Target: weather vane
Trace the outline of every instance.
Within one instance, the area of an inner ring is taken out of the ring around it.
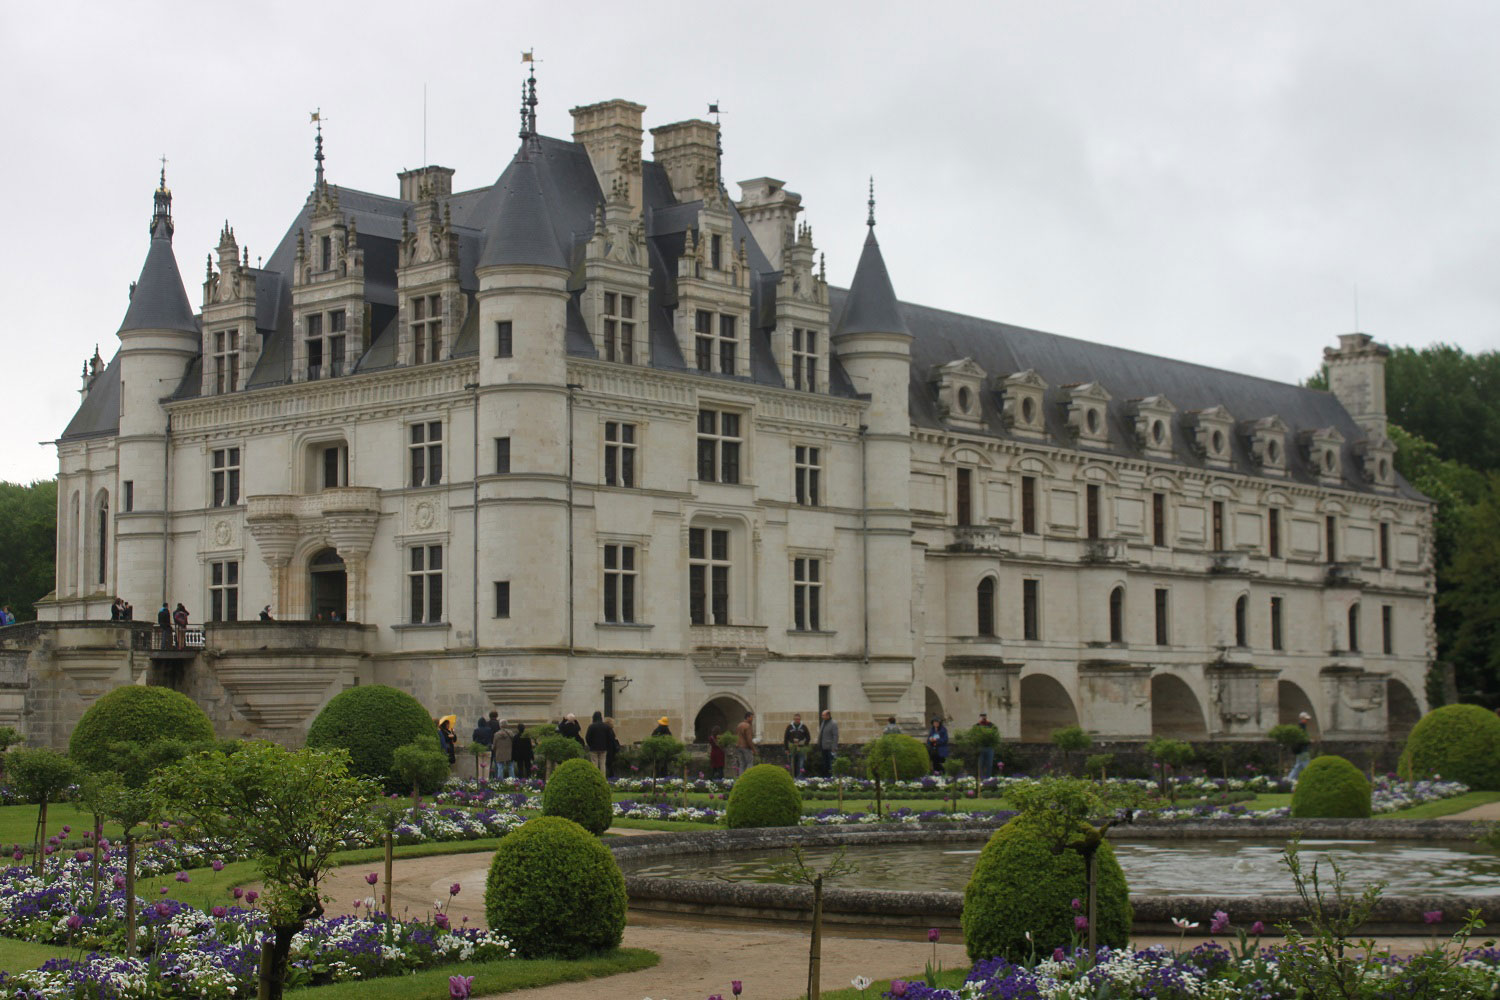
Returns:
[[[316,185],[321,186],[324,180],[324,172],[323,163],[324,159],[321,127],[324,120],[321,115],[321,108],[310,111],[310,123],[316,124],[316,146],[315,150],[316,172]]]

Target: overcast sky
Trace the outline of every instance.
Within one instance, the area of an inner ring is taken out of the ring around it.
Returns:
[[[394,195],[397,171],[423,162],[423,83],[427,84],[426,160],[455,168],[459,189],[490,184],[515,152],[520,49],[536,48],[542,133],[570,136],[569,107],[617,97],[645,103],[647,127],[702,115],[709,100],[722,103],[727,180],[775,176],[800,194],[833,283],[848,284],[864,232],[866,176],[875,175],[880,239],[898,295],[907,300],[1293,382],[1308,375],[1338,334],[1359,326],[1389,344],[1456,343],[1472,351],[1500,348],[1500,3],[1275,2],[890,4],[550,3],[367,3],[0,4],[0,72],[9,235],[0,245],[8,328],[0,371],[0,478],[22,481],[56,474],[54,440],[77,407],[80,365],[96,344],[107,361],[144,255],[159,155],[165,154],[176,222],[175,250],[193,304],[200,304],[203,262],[226,218],[256,258],[279,242],[312,184],[310,109],[323,109],[331,182]]]

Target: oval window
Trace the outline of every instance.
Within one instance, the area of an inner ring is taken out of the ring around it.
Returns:
[[[1389,467],[1388,463],[1385,459],[1381,459],[1378,466],[1378,475],[1381,480],[1385,480],[1389,474]]]
[[[1335,465],[1335,459],[1332,450],[1324,451],[1323,462],[1324,470],[1330,473],[1334,471]]]
[[[1267,442],[1267,456],[1270,462],[1275,463],[1279,461],[1279,445],[1274,439]]]
[[[1222,431],[1214,430],[1211,437],[1211,443],[1212,449],[1215,454],[1221,454],[1224,450],[1225,440]]]
[[[960,387],[957,396],[958,404],[960,411],[965,413],[969,412],[971,404],[971,395],[968,387]]]
[[[1035,418],[1035,403],[1032,398],[1028,397],[1022,399],[1021,409],[1023,421],[1029,424],[1033,422]]]
[[[1153,442],[1159,445],[1162,444],[1165,438],[1165,425],[1160,419],[1153,421],[1151,429],[1151,434]]]
[[[1087,430],[1091,433],[1098,433],[1100,422],[1099,411],[1094,408],[1089,408],[1086,412],[1086,422]]]

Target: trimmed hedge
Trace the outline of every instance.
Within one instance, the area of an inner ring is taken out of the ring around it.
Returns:
[[[1436,774],[1447,780],[1460,781],[1475,790],[1500,790],[1500,717],[1478,705],[1458,704],[1440,707],[1428,713],[1418,722],[1409,735],[1398,766],[1399,775],[1408,780],[1428,778]]]
[[[1372,794],[1371,785],[1359,768],[1344,758],[1334,755],[1322,755],[1312,760],[1298,778],[1291,800],[1291,815],[1295,818],[1369,818],[1372,812]]]
[[[393,754],[397,748],[416,742],[423,736],[436,736],[435,724],[423,706],[408,693],[383,685],[362,685],[345,690],[332,698],[314,720],[308,732],[306,746],[317,749],[342,748],[350,754],[350,774],[381,781],[388,793],[397,794],[411,791],[392,773]]]
[[[780,766],[769,764],[754,765],[734,780],[726,808],[727,826],[732,829],[745,828],[798,826],[801,816],[801,795],[789,773]]]
[[[992,836],[981,853],[967,887],[961,917],[968,954],[973,961],[1002,956],[1012,961],[1024,961],[1029,954],[1048,955],[1057,947],[1068,947],[1075,934],[1074,917],[1087,914],[1086,866],[1082,855],[1072,849],[1054,853],[1054,841],[1040,831],[1038,822],[1023,815],[1015,817]],[[1106,839],[1097,852],[1097,941],[1101,945],[1119,949],[1128,942],[1133,917],[1124,875]],[[1083,908],[1075,912],[1070,904],[1075,897],[1083,902]],[[1029,930],[1035,943],[1025,938]]]
[[[907,734],[887,733],[872,741],[866,748],[866,760],[867,774],[872,778],[878,777],[884,782],[893,778],[893,761],[897,777],[901,780],[916,780],[928,774],[931,768],[930,760],[925,744]]]
[[[594,835],[599,835],[609,828],[612,822],[612,798],[608,782],[593,763],[579,759],[571,759],[560,764],[549,778],[542,792],[542,811],[545,816],[559,816],[572,820]]]
[[[506,933],[522,959],[552,958],[572,960],[619,947],[624,931],[627,899],[623,875],[609,849],[577,823],[559,816],[545,816],[531,819],[503,838],[492,860],[486,884],[485,908],[488,925]]]
[[[128,685],[117,688],[95,701],[82,716],[70,736],[68,755],[87,771],[121,770],[116,757],[110,750],[111,745],[122,742],[136,743],[143,749],[163,740],[175,740],[187,745],[212,744],[215,740],[213,725],[200,707],[187,696],[168,688],[157,686]]]
[[[447,755],[442,750],[437,735],[425,735],[410,743],[393,750],[390,780],[405,792],[414,794],[431,795],[439,791],[447,780],[451,772]]]

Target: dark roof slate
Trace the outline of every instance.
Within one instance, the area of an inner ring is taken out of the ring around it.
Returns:
[[[485,243],[477,267],[481,269],[498,266],[529,265],[562,268],[569,268],[569,256],[560,247],[552,226],[552,217],[536,163],[524,146],[498,180],[494,188],[495,198],[486,200]]]
[[[156,225],[140,275],[134,287],[125,316],[119,329],[121,333],[133,330],[165,330],[198,333],[199,327],[185,290],[172,248],[170,222],[163,218]]]
[[[908,333],[872,224],[871,225],[847,295],[834,327],[837,334],[868,333]]]
[[[121,393],[120,358],[118,352],[95,381],[90,391],[61,435],[62,440],[76,439],[117,434]]]

